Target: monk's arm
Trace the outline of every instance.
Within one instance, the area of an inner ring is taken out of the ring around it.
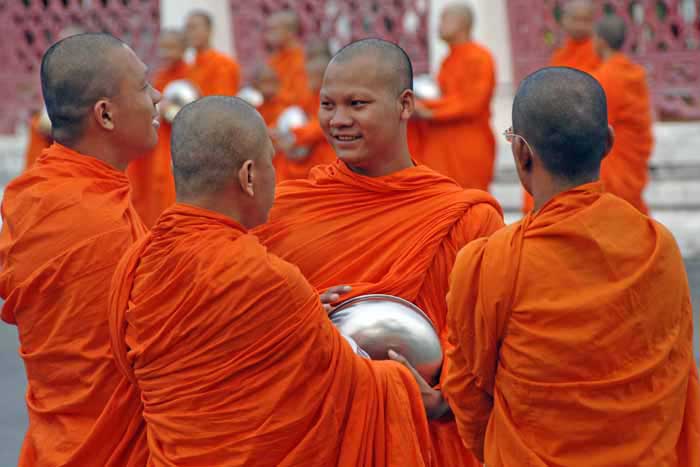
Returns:
[[[493,405],[493,395],[497,356],[497,339],[496,320],[492,320],[479,294],[487,285],[482,283],[481,272],[487,239],[480,239],[471,243],[460,252],[450,278],[450,290],[447,297],[448,307],[448,338],[450,345],[447,352],[448,372],[443,385],[443,390],[453,411],[462,440],[478,459],[484,460],[484,441],[486,429]]]
[[[447,94],[440,99],[421,101],[432,113],[432,120],[445,121],[466,118],[474,118],[488,111],[494,87],[494,72],[490,60],[484,58],[479,60],[471,60],[463,68],[463,72],[455,75],[451,79],[457,81],[455,87],[461,91]]]

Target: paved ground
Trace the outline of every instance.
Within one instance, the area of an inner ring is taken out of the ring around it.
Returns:
[[[26,419],[24,403],[24,395],[25,379],[23,367],[17,353],[17,342],[15,328],[0,322],[0,467],[16,465],[17,455],[26,425]],[[696,359],[698,355],[700,327],[700,259],[687,263],[690,282],[693,292],[695,307],[695,341]]]

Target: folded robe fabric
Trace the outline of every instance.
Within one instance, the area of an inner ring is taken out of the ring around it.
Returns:
[[[141,422],[141,405],[138,393],[118,371],[111,353],[107,315],[107,299],[109,283],[120,257],[135,240],[145,234],[146,230],[130,201],[128,180],[123,173],[94,158],[80,154],[59,144],[52,144],[33,166],[7,186],[2,205],[3,226],[0,236],[0,294],[4,300],[1,319],[17,326],[20,343],[20,353],[25,365],[28,383],[26,398],[29,416],[29,424],[19,459],[19,466],[143,466],[146,459],[145,431]]]
[[[424,166],[413,167],[382,177],[367,177],[354,173],[341,161],[313,168],[308,179],[284,182],[279,186],[269,222],[253,231],[272,252],[297,265],[308,280],[319,290],[342,284],[353,285],[352,296],[370,293],[383,293],[401,297],[416,304],[431,318],[442,338],[444,347],[447,343],[446,321],[448,277],[458,251],[471,240],[488,235],[503,226],[501,210],[496,201],[484,191],[463,189],[452,180]],[[476,465],[472,456],[463,446],[453,421],[433,421],[430,426],[435,456],[439,466]]]
[[[469,244],[460,254],[451,277],[449,304],[450,343],[448,374],[444,386],[464,441],[490,466],[700,466],[700,387],[692,351],[692,312],[683,260],[670,232],[617,197],[603,192],[601,182],[583,185],[553,198],[539,211],[485,239]]]
[[[152,466],[348,466],[432,466],[428,427],[418,388],[410,372],[395,362],[374,362],[358,357],[328,319],[316,292],[295,267],[274,256],[231,218],[196,207],[176,203],[163,214],[151,233],[125,255],[115,275],[110,300],[110,324],[115,352],[120,368],[142,392]]]

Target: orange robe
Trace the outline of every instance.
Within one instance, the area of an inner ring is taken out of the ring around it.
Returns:
[[[176,204],[165,212],[149,235],[127,253],[115,273],[109,315],[115,351],[120,367],[141,389],[150,450],[150,466],[329,466],[430,466],[430,438],[419,390],[410,372],[394,362],[374,362],[358,357],[329,321],[316,293],[297,268],[268,253],[258,240],[231,218],[190,205]]]
[[[146,459],[145,431],[140,421],[142,408],[138,394],[118,371],[111,352],[107,314],[108,287],[119,258],[136,239],[145,234],[146,230],[130,201],[128,179],[123,173],[94,158],[82,155],[58,144],[53,144],[38,160],[35,165],[7,186],[2,204],[3,225],[0,235],[0,295],[5,301],[2,311],[2,320],[17,326],[20,343],[20,354],[24,361],[28,383],[26,398],[29,415],[29,424],[20,455],[19,466],[144,466]]]
[[[320,105],[320,98],[318,93],[310,93],[309,97],[304,109],[310,120],[306,125],[293,130],[296,142],[296,147],[301,147],[308,148],[309,152],[305,158],[301,159],[291,159],[282,154],[280,155],[283,159],[277,168],[277,176],[278,181],[298,179],[307,177],[311,169],[317,165],[328,164],[333,162],[336,158],[335,152],[332,147],[327,141],[324,133],[321,127],[317,116]]]
[[[270,99],[265,99],[263,103],[257,109],[268,127],[269,129],[274,129],[278,118],[287,106],[276,96]],[[279,184],[281,177],[285,172],[284,165],[286,164],[286,160],[283,154],[279,151],[277,151],[273,159],[273,164],[276,171],[276,180]]]
[[[692,348],[692,311],[686,274],[680,252],[670,232],[613,195],[604,193],[601,183],[591,183],[557,195],[537,212],[485,239],[479,239],[461,251],[450,279],[449,314],[450,343],[448,373],[444,387],[465,443],[491,466],[652,466],[683,467],[700,465],[700,386]]]
[[[489,194],[476,190],[464,190],[453,181],[424,166],[412,167],[384,177],[372,178],[355,174],[343,163],[338,161],[333,164],[314,168],[308,179],[285,182],[279,186],[269,222],[254,231],[270,251],[297,265],[313,286],[320,290],[339,284],[353,285],[352,295],[384,293],[401,297],[414,303],[427,313],[446,344],[446,323],[448,279],[457,251],[473,239],[488,235],[503,226],[501,209]],[[430,422],[434,454],[437,464],[443,467],[476,465],[475,460],[462,444],[453,420]]]
[[[634,63],[620,52],[607,59],[594,75],[605,90],[608,107],[608,119],[615,132],[615,140],[612,150],[601,164],[601,178],[607,191],[628,201],[643,213],[649,213],[643,198],[643,192],[649,180],[649,171],[648,164],[654,143],[653,136],[650,97],[644,68]]]
[[[218,95],[235,96],[238,91],[240,84],[240,67],[236,61],[227,55],[212,49],[208,49],[205,51],[197,54],[194,64],[191,67],[188,74],[188,79],[197,85],[203,97],[211,95]]]
[[[158,133],[158,143],[153,150],[142,158],[131,163],[126,171],[131,183],[133,204],[147,227],[152,227],[162,211],[175,202],[175,191],[170,152],[170,143],[172,124],[161,118]],[[188,71],[188,66],[183,60],[170,67],[159,71],[155,76],[153,82],[154,87],[161,92],[170,82],[186,78]]]
[[[468,42],[452,46],[450,53],[443,62],[438,77],[438,82],[443,96],[439,99],[422,101],[433,113],[432,119],[421,122],[423,128],[419,160],[439,172],[452,178],[465,188],[488,189],[493,177],[496,148],[495,138],[490,123],[490,105],[495,86],[495,65],[491,53],[485,48],[473,42]]]
[[[293,46],[272,54],[269,59],[269,65],[276,73],[280,80],[279,99],[287,106],[296,105],[303,106],[309,93],[309,88],[305,65],[305,55],[302,46]]]
[[[578,41],[568,38],[560,48],[555,51],[550,60],[549,66],[564,67],[574,68],[587,73],[592,74],[599,68],[602,62],[594,47],[592,37],[582,41]],[[523,191],[523,206],[522,210],[525,215],[534,208],[534,201],[530,195]]]
[[[25,154],[25,170],[28,170],[35,162],[41,154],[43,150],[49,147],[52,141],[51,137],[46,135],[39,130],[39,126],[40,114],[36,114],[31,119],[29,123],[28,134],[29,138]]]

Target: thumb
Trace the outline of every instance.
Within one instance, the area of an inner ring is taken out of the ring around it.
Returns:
[[[400,354],[392,349],[388,350],[388,355],[391,360],[398,362],[407,367],[410,367],[410,365],[406,358],[404,357]]]

